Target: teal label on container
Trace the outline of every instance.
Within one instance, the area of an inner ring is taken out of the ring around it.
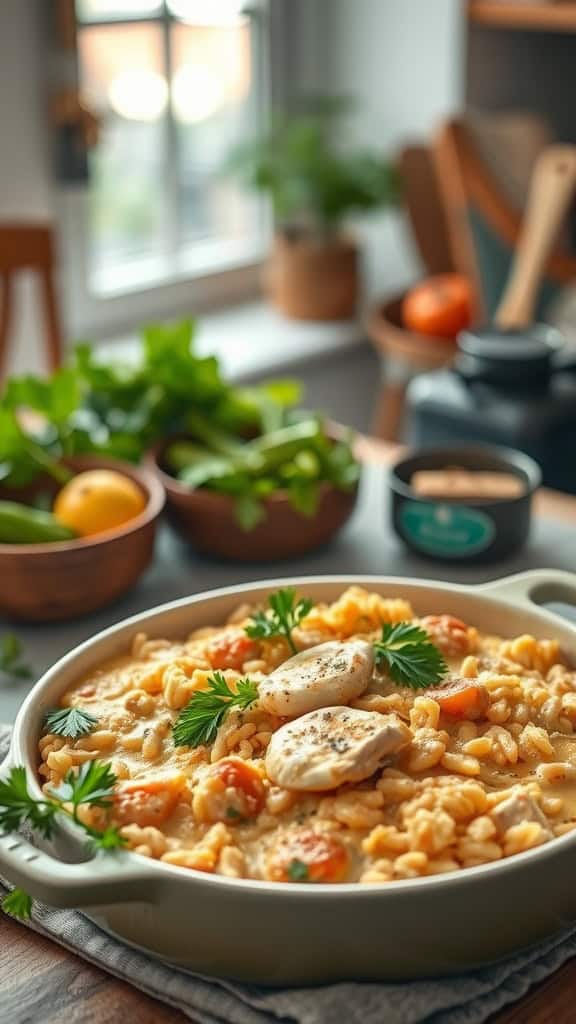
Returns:
[[[414,546],[423,552],[440,556],[455,557],[481,552],[490,546],[495,534],[495,528],[491,519],[482,512],[465,506],[429,503],[405,502],[401,508],[400,517],[404,533]]]

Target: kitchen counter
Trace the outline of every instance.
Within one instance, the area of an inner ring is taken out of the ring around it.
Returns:
[[[70,624],[40,626],[18,626],[15,630],[23,642],[26,660],[32,663],[36,675],[73,646],[108,625],[148,607],[198,591],[239,582],[284,575],[338,573],[385,574],[479,582],[528,568],[553,567],[576,570],[576,498],[545,491],[538,493],[534,528],[529,547],[512,558],[495,566],[468,568],[445,567],[420,559],[404,550],[388,530],[385,478],[385,465],[394,449],[379,442],[365,440],[360,443],[366,466],[357,513],[335,543],[326,549],[296,562],[260,565],[233,565],[206,561],[186,552],[167,530],[162,529],[156,562],[136,589],[122,601],[96,615]],[[160,1004],[0,914],[0,1019],[16,1024],[60,1024],[64,1016],[68,1024],[112,1024],[138,1019],[139,1024],[185,1024],[183,1014]],[[516,1004],[493,1017],[493,1024],[524,1024],[528,1021],[567,1021],[573,1018],[573,991],[576,984],[576,961],[571,961]],[[0,685],[0,721],[11,721],[31,684]],[[13,627],[0,621],[0,633]]]

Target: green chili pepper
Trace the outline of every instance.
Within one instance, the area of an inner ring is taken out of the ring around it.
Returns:
[[[170,468],[177,473],[203,463],[208,459],[214,459],[214,453],[205,447],[186,441],[179,441],[171,444],[167,450],[165,458]]]
[[[71,540],[76,537],[74,531],[58,522],[51,513],[43,511],[18,503],[7,501],[0,501],[0,543],[15,544],[25,544],[46,543]]]
[[[292,460],[304,449],[313,448],[323,437],[321,425],[315,420],[306,420],[262,436],[244,445],[243,457],[249,470],[255,473],[269,473],[288,461]]]

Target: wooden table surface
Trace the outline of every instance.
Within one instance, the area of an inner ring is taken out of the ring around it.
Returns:
[[[188,1019],[181,1013],[146,996],[130,986],[111,977],[102,971],[8,918],[0,912],[0,1022],[8,1024],[77,1024],[132,1024],[183,1024]],[[537,985],[522,1000],[490,1018],[490,1024],[568,1024],[576,1019],[576,959],[566,964],[547,980]],[[537,514],[576,524],[576,498],[542,488],[536,499]],[[359,444],[359,454],[367,461],[389,461],[396,448],[365,437]]]

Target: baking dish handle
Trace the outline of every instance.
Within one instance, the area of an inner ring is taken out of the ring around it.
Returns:
[[[136,863],[136,858],[121,851],[97,854],[93,859],[80,863],[65,863],[37,848],[18,833],[7,833],[0,829],[0,874],[13,884],[23,888],[33,897],[54,906],[72,908],[139,900],[148,902],[153,901],[159,880],[151,871],[144,860],[142,864]],[[11,766],[6,760],[0,767],[0,782],[6,778]]]
[[[534,605],[538,606],[551,602],[560,602],[576,606],[576,573],[552,569],[540,569],[527,571],[481,585],[477,588],[482,592],[491,596],[500,597],[519,606],[533,609]],[[543,607],[542,612],[554,617],[561,617]]]

